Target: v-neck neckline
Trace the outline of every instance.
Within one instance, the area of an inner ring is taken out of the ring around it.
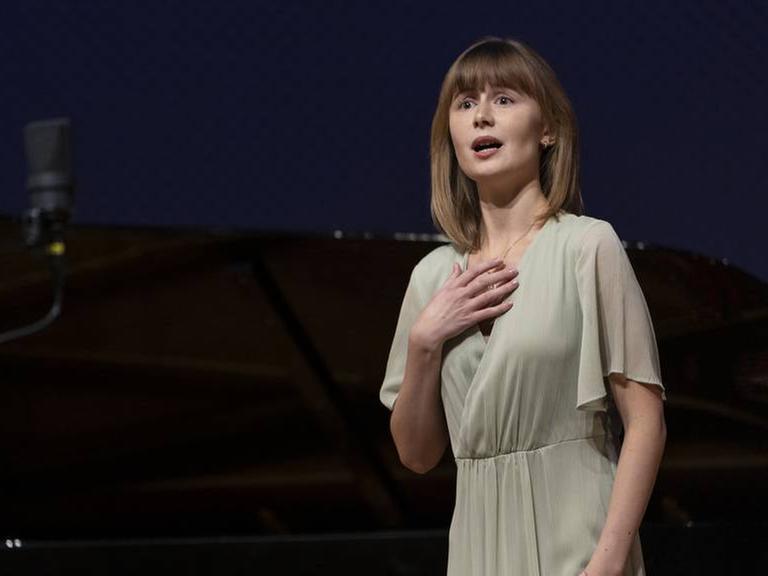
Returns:
[[[531,251],[535,248],[542,235],[548,228],[556,216],[550,216],[534,237],[530,243],[526,248],[516,266],[519,271],[523,270]],[[484,348],[483,357],[484,358],[488,348],[491,344],[494,338],[499,321],[504,314],[495,317],[490,333],[486,339],[477,323],[472,329],[473,331],[470,337],[478,339]],[[462,270],[466,272],[468,264],[469,251],[465,251],[462,256]],[[562,217],[561,213],[558,217]]]

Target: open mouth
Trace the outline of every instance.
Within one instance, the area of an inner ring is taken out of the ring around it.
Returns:
[[[472,149],[476,152],[480,152],[491,149],[497,149],[501,147],[502,143],[496,139],[492,137],[483,137],[475,140],[472,144]]]

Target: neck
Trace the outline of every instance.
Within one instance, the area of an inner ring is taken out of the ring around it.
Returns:
[[[486,185],[478,185],[478,194],[481,208],[483,235],[481,246],[481,251],[494,256],[498,255],[518,239],[517,246],[528,244],[525,237],[535,235],[538,225],[531,228],[532,223],[548,208],[548,203],[537,179],[516,190],[496,188]]]

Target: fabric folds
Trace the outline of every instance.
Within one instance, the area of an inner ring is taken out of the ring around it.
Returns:
[[[582,335],[577,390],[577,409],[606,411],[608,392],[606,378],[612,373],[620,373],[629,379],[658,386],[662,392],[662,398],[666,400],[665,390],[661,380],[658,352],[652,321],[646,301],[623,245],[609,222],[598,219],[585,230],[576,264],[577,285],[582,312]]]
[[[618,462],[618,428],[621,424],[607,379],[614,371],[640,383],[658,386],[664,395],[654,331],[646,301],[623,246],[610,223],[584,215],[565,213],[547,220],[517,261],[519,285],[511,295],[513,306],[494,320],[492,336],[486,340],[476,326],[443,343],[440,371],[441,400],[456,468],[456,502],[449,532],[448,576],[575,576],[589,563],[604,528]],[[470,255],[447,243],[434,249],[415,265],[405,290],[379,396],[386,408],[393,410],[405,372],[410,330],[431,298],[445,282],[456,264],[467,271]],[[623,576],[645,576],[640,537],[636,533]]]

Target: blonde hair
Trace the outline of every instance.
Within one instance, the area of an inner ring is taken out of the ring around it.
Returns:
[[[459,167],[449,130],[449,112],[451,104],[459,93],[468,90],[482,90],[488,82],[491,86],[503,86],[521,92],[535,100],[542,110],[543,121],[548,124],[555,144],[541,151],[539,174],[542,190],[549,203],[549,208],[541,217],[542,223],[562,210],[581,215],[584,209],[579,186],[579,155],[577,121],[572,106],[554,72],[541,56],[521,41],[494,37],[484,37],[465,50],[452,64],[443,81],[432,123],[430,149],[431,177],[431,214],[434,225],[449,238],[461,252],[478,250],[481,246],[482,220],[476,185]]]

